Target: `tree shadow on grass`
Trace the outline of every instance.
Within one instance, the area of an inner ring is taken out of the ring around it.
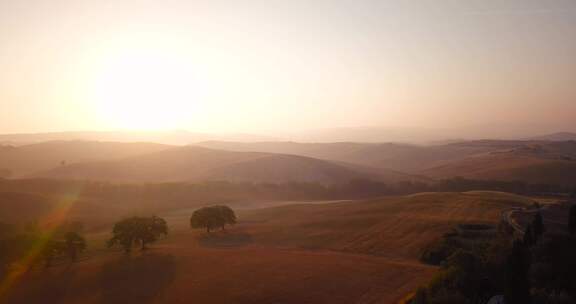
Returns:
[[[74,292],[74,282],[76,278],[76,274],[74,269],[69,267],[62,269],[58,269],[42,270],[27,277],[16,286],[13,294],[8,294],[6,303],[22,304],[27,303],[59,303],[63,302],[67,294]],[[5,303],[0,300],[0,302]]]
[[[246,233],[221,231],[219,232],[205,233],[198,236],[197,240],[200,245],[207,247],[236,247],[245,246],[253,242],[253,239],[251,235]]]
[[[149,303],[160,295],[173,282],[176,272],[176,264],[175,259],[172,255],[148,253],[137,256],[131,256],[127,255],[103,266],[100,275],[101,299],[100,303]]]

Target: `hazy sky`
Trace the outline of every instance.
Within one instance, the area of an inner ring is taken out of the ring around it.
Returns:
[[[264,132],[351,126],[403,126],[433,128],[476,126],[531,126],[545,130],[576,130],[576,1],[532,0],[404,0],[289,0],[212,0],[208,1],[144,0],[0,0],[0,133],[71,130],[122,129],[183,129],[218,132]]]

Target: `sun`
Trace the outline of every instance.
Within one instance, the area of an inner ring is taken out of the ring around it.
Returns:
[[[115,128],[144,130],[161,129],[175,129],[189,124],[200,110],[206,94],[207,86],[193,65],[187,60],[166,54],[149,53],[140,51],[116,55],[106,59],[98,66],[96,75],[93,80],[93,105],[97,115],[105,125]]]

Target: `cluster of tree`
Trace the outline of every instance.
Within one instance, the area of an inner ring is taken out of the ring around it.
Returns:
[[[13,225],[0,222],[0,274],[5,272],[9,265],[24,257],[30,256],[31,251],[39,253],[33,256],[32,266],[43,261],[47,267],[52,265],[54,260],[67,258],[72,262],[77,261],[78,257],[86,248],[86,241],[80,232],[82,225],[76,222],[62,224],[56,228],[46,230],[40,229],[36,223],[25,224],[24,229],[20,229]],[[112,237],[108,241],[108,247],[120,246],[126,253],[130,253],[135,246],[139,246],[141,250],[145,250],[147,245],[156,241],[163,236],[167,236],[168,230],[167,222],[158,216],[144,217],[135,216],[123,219],[116,223],[112,230]],[[212,229],[219,228],[224,229],[226,225],[232,225],[236,223],[236,215],[230,207],[222,205],[205,207],[195,211],[190,219],[191,228],[205,228],[209,233]]]
[[[121,246],[126,253],[130,253],[134,246],[139,246],[141,250],[145,250],[147,245],[156,241],[163,236],[167,236],[168,232],[168,227],[165,220],[156,216],[150,217],[134,217],[126,218],[116,223],[113,228],[112,237],[108,242],[108,247]],[[233,210],[229,206],[221,205],[214,205],[216,206],[204,207],[195,211],[190,219],[190,224],[192,228],[205,228],[209,233],[212,229],[219,228],[224,230],[226,225],[232,225],[236,223],[236,216]]]
[[[194,212],[190,219],[190,224],[192,228],[202,228],[209,232],[215,228],[220,228],[224,230],[226,225],[234,225],[236,222],[236,216],[234,212],[230,207],[222,205],[217,205],[215,206],[205,207],[194,211]]]
[[[108,242],[108,247],[121,246],[126,253],[132,252],[131,251],[134,246],[140,246],[141,250],[145,250],[148,244],[155,242],[162,236],[166,236],[168,233],[168,228],[165,220],[156,216],[150,217],[132,217],[123,219],[114,225],[112,233],[113,233],[113,237]]]
[[[443,254],[435,256],[442,268],[429,283],[418,290],[412,300],[412,304],[435,303],[487,303],[494,295],[502,295],[507,304],[559,304],[576,302],[576,281],[573,276],[576,271],[576,234],[571,227],[567,233],[547,233],[543,221],[541,214],[537,213],[526,229],[523,237],[517,238],[505,233],[499,233],[489,240],[465,240],[458,242],[444,242],[434,248]],[[569,227],[576,225],[576,206],[571,206],[569,223]]]
[[[79,256],[86,248],[86,242],[80,230],[69,230],[74,225],[62,225],[58,227],[50,229],[39,229],[36,225],[32,224],[28,225],[23,229],[14,225],[0,223],[0,273],[6,270],[13,263],[17,263],[24,257],[31,259],[27,265],[32,266],[42,264],[48,267],[52,265],[54,260],[58,260],[76,262]]]

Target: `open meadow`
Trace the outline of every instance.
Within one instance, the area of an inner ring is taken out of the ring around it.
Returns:
[[[190,210],[175,210],[160,215],[167,220],[170,231],[167,238],[152,245],[148,250],[127,255],[118,250],[105,248],[104,243],[108,235],[107,231],[95,232],[87,235],[89,247],[84,256],[75,264],[63,262],[47,269],[39,266],[13,284],[6,303],[356,303],[395,303],[431,278],[437,267],[421,264],[418,258],[423,247],[460,223],[497,223],[502,211],[512,207],[526,206],[532,203],[531,199],[511,194],[491,192],[468,192],[464,193],[426,193],[361,201],[337,202],[322,204],[292,204],[282,206],[237,210],[238,224],[221,231],[207,233],[201,230],[191,230],[189,226]]]

